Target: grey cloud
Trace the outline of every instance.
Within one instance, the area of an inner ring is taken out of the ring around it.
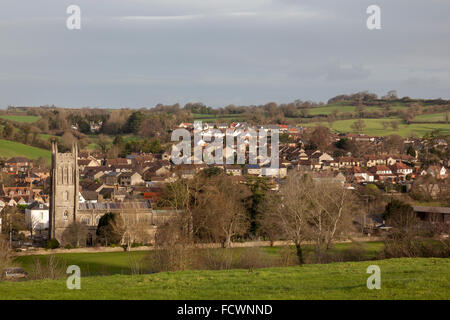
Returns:
[[[82,31],[69,31],[65,28],[66,8],[73,0],[42,0],[20,5],[17,0],[4,0],[0,17],[0,108],[9,104],[22,105],[56,104],[62,106],[96,106],[129,107],[152,106],[158,103],[185,103],[192,100],[201,101],[213,106],[221,106],[229,103],[244,104],[257,104],[269,101],[286,102],[299,98],[325,101],[333,95],[367,89],[382,94],[391,89],[397,89],[399,95],[448,97],[450,91],[449,70],[450,41],[449,2],[432,0],[426,2],[417,0],[377,1],[382,9],[382,30],[370,31],[365,27],[366,7],[374,1],[362,0],[335,1],[253,0],[182,1],[178,0],[77,0],[82,10]]]

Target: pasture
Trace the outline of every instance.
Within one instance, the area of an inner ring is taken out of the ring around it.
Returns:
[[[12,121],[23,123],[32,123],[37,121],[41,118],[37,116],[21,115],[1,115],[0,118],[3,119],[7,120]]]
[[[397,118],[382,118],[378,119],[362,119],[366,125],[362,133],[375,136],[385,136],[394,134],[406,137],[413,135],[422,136],[427,133],[437,129],[441,130],[441,134],[450,134],[450,124],[437,123],[423,124],[416,124],[418,123],[409,124],[401,123],[401,120]],[[349,132],[352,133],[357,133],[350,127],[357,119],[350,119],[348,120],[339,120],[332,123],[332,129],[338,132],[345,133]],[[394,121],[398,121],[398,130],[395,130],[389,127],[385,130],[382,125],[383,121],[389,122]],[[330,127],[329,122],[321,122],[303,123],[298,125],[308,127],[320,125]]]
[[[16,156],[21,156],[26,157],[30,159],[37,159],[42,157],[50,161],[51,157],[51,152],[47,150],[31,146],[16,142],[5,140],[0,139],[0,158],[8,158]]]
[[[205,270],[192,270],[176,272],[166,272],[142,275],[122,275],[81,277],[81,290],[69,290],[66,286],[66,279],[54,280],[42,280],[18,282],[0,282],[0,299],[160,299],[164,300],[181,299],[245,299],[254,300],[277,299],[344,299],[348,300],[361,299],[450,299],[450,259],[426,258],[402,258],[376,261],[349,262],[325,264],[312,264],[299,266],[257,269],[252,270],[246,269],[220,270],[215,271]],[[368,290],[366,281],[370,275],[366,272],[369,265],[378,265],[381,271],[381,290]]]

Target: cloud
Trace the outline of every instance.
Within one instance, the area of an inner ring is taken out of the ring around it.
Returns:
[[[163,16],[127,16],[116,18],[117,19],[124,21],[130,20],[133,21],[144,21],[148,20],[152,21],[157,20],[155,21],[174,20],[189,20],[201,18],[202,18],[206,17],[203,15],[197,14],[199,15],[183,15]]]

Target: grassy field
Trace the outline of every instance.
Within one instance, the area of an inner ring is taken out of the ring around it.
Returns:
[[[19,115],[2,115],[0,118],[7,120],[19,122],[24,123],[32,123],[37,121],[41,118],[37,116]]]
[[[414,120],[414,121],[423,122],[434,122],[445,121],[445,113],[443,112],[441,113],[423,114],[415,117]],[[450,114],[449,115],[450,117]]]
[[[441,130],[442,134],[450,134],[450,124],[412,124],[408,125],[400,122],[400,119],[392,118],[383,118],[379,119],[363,119],[367,127],[361,132],[368,135],[381,136],[396,134],[405,137],[412,135],[422,136],[426,133],[437,129]],[[336,131],[345,133],[348,132],[356,132],[350,127],[357,119],[350,119],[348,120],[340,120],[333,122],[332,128]],[[383,130],[382,121],[398,121],[399,123],[398,130],[393,130],[390,126],[387,130]],[[307,127],[319,125],[330,127],[328,122],[316,123],[304,123],[300,125]]]
[[[246,121],[246,117],[244,115],[234,114],[229,114],[219,115],[215,116],[211,114],[199,114],[193,113],[192,115],[195,121],[196,120],[200,120],[204,122],[213,122],[226,123],[232,121]]]
[[[30,146],[16,142],[5,140],[0,139],[0,157],[7,158],[18,156],[22,156],[26,157],[30,159],[38,159],[39,157],[43,157],[49,161],[50,161],[51,157],[51,153],[50,151]]]
[[[132,270],[131,265],[137,262],[143,265],[142,261],[148,254],[152,254],[154,251],[134,251],[130,252],[115,252],[83,253],[69,253],[55,254],[54,256],[65,265],[79,265],[83,275],[86,276],[101,275],[124,274],[132,274]],[[29,256],[21,256],[15,259],[16,264],[25,269],[26,271],[31,272],[37,258],[45,265],[51,255],[31,255]],[[369,242],[361,243],[364,254],[363,258],[366,260],[374,260],[383,248],[383,242]],[[266,260],[279,259],[283,253],[284,247],[261,247],[259,250]],[[353,246],[349,243],[335,244],[337,245],[330,251],[337,254]],[[313,255],[313,246],[305,246],[304,251],[305,257]],[[296,260],[294,247],[289,247],[292,260]],[[237,254],[245,253],[245,249],[241,248],[232,248]],[[150,272],[143,266],[143,272]],[[213,249],[216,250],[225,250],[223,249]]]
[[[45,280],[18,282],[0,282],[0,299],[166,299],[304,299],[450,299],[450,259],[424,258],[403,258],[377,261],[352,262],[325,264],[317,264],[280,268],[256,269],[252,271],[240,269],[232,270],[167,272],[145,275],[122,275],[87,277],[81,279],[81,290],[67,290],[65,279],[57,280]],[[378,265],[381,270],[381,290],[368,290],[366,283],[369,276],[366,272],[368,265]]]

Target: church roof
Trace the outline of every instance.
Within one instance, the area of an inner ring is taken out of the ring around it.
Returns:
[[[117,210],[144,209],[151,209],[151,205],[150,202],[146,201],[138,201],[136,202],[112,202],[90,203],[79,203],[79,210]]]

